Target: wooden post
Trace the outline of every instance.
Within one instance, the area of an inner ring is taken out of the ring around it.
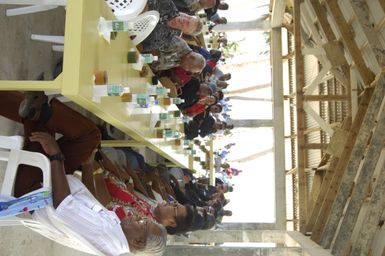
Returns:
[[[371,180],[382,150],[384,146],[385,136],[385,109],[383,109],[378,119],[378,123],[373,133],[370,145],[360,172],[355,184],[353,192],[350,199],[349,204],[343,219],[342,224],[336,238],[332,252],[334,255],[341,255],[349,243],[350,238],[362,204],[367,195],[368,187]],[[378,84],[377,86],[385,87],[385,79],[383,84]],[[343,191],[344,194],[348,193],[347,191]],[[358,155],[352,155],[356,157]],[[343,180],[343,185],[345,180]],[[352,177],[353,181],[354,177]]]
[[[369,85],[373,81],[374,77],[373,73],[366,65],[362,56],[361,52],[356,43],[354,39],[354,33],[352,33],[351,29],[348,24],[345,20],[342,12],[339,6],[337,1],[333,0],[324,0],[329,8],[329,12],[332,16],[338,26],[337,26],[342,36],[343,41],[351,56],[363,81],[365,85]]]
[[[296,100],[297,106],[296,110],[297,118],[297,133],[298,137],[297,144],[297,150],[298,154],[297,158],[298,166],[298,173],[299,215],[299,226],[301,232],[305,232],[305,228],[307,216],[307,181],[305,169],[306,163],[304,148],[305,140],[304,132],[305,128],[305,115],[303,106],[303,102],[302,95],[303,97],[304,77],[304,62],[302,54],[301,27],[301,20],[300,1],[294,1],[294,28],[295,50],[295,59],[296,81]]]
[[[385,94],[385,72],[382,73],[377,82],[375,89],[364,118],[350,155],[348,158],[348,163],[346,167],[341,169],[343,175],[341,185],[334,188],[339,188],[331,208],[330,214],[329,218],[325,225],[324,232],[320,240],[320,244],[325,248],[329,248],[335,233],[347,199],[349,195],[363,155],[364,155],[366,145],[372,129],[375,124],[375,121]],[[353,140],[349,140],[353,145]]]
[[[275,211],[277,228],[286,229],[286,193],[285,161],[284,128],[284,116],[283,83],[282,45],[282,28],[272,28],[271,32],[272,64],[272,69],[273,77],[272,75],[273,105],[273,118],[272,123],[274,127],[274,155],[275,189]]]
[[[323,200],[320,202],[317,200],[315,207],[319,213],[314,224],[310,222],[308,227],[312,227],[312,232],[311,239],[319,243],[323,229],[329,215],[331,206],[334,200],[336,194],[336,190],[339,186],[342,177],[343,171],[346,167],[353,148],[354,143],[356,140],[358,132],[361,126],[371,98],[373,92],[373,88],[366,89],[362,100],[361,100],[359,108],[356,117],[355,117],[348,135],[347,141],[345,145],[343,153],[337,163],[332,170],[338,170],[338,172],[335,172],[331,182],[327,188],[326,186],[326,191],[321,190],[320,195],[323,195]],[[322,205],[316,204],[318,203]]]

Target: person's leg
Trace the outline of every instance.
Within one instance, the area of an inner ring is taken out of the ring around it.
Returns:
[[[66,172],[70,174],[77,170],[83,162],[89,158],[93,150],[99,146],[101,138],[99,130],[93,122],[77,112],[62,103],[56,99],[51,100],[52,116],[44,126],[48,129],[64,135],[58,142],[59,146],[66,159],[65,164]]]
[[[34,130],[42,127],[35,122],[27,120],[21,118],[18,113],[20,104],[24,98],[24,94],[19,92],[7,91],[0,91],[0,115],[1,115],[16,122],[22,123],[24,124],[25,140],[25,144],[24,149],[30,151],[39,152],[44,153],[44,152],[39,143],[32,143],[28,141],[29,133]],[[42,180],[42,173],[40,169],[33,167],[24,165],[20,165],[17,173],[15,185],[14,195],[18,197],[40,187],[40,183]],[[45,130],[47,132],[51,131]]]

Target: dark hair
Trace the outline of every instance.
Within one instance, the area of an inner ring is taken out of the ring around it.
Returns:
[[[216,106],[220,108],[220,111],[218,112],[222,112],[223,108],[223,106],[219,103],[217,103],[211,106]]]
[[[166,227],[167,231],[168,234],[172,235],[185,233],[189,231],[190,231],[192,224],[193,226],[194,220],[194,207],[188,204],[183,205],[186,209],[186,216],[182,218],[181,216],[177,216],[176,221],[176,227]]]
[[[216,63],[222,56],[222,52],[219,50],[215,49],[211,49],[209,52],[211,56],[211,59],[215,61]]]
[[[221,7],[217,9],[224,10],[228,10],[229,9],[229,5],[227,3],[223,2],[221,2],[219,6],[221,6]]]
[[[216,95],[218,99],[218,100],[222,100],[224,97],[224,95],[222,91],[220,90],[219,89],[216,93]]]

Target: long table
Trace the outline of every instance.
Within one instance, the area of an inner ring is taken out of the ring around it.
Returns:
[[[134,47],[127,33],[118,33],[116,38],[109,43],[100,36],[97,29],[100,16],[110,21],[116,18],[103,0],[67,0],[66,10],[65,37],[63,65],[63,73],[53,81],[0,81],[0,90],[33,90],[58,91],[64,96],[130,136],[138,144],[148,147],[179,166],[191,169],[201,174],[205,173],[200,164],[194,160],[192,155],[181,152],[175,145],[173,140],[154,137],[155,131],[151,126],[151,117],[159,113],[177,109],[175,105],[167,106],[156,105],[148,108],[132,108],[126,103],[121,101],[120,97],[103,97],[100,103],[92,101],[94,81],[93,73],[97,70],[104,70],[108,72],[108,84],[119,84],[130,87],[132,92],[144,92],[146,84],[151,80],[151,71],[147,77],[140,77],[139,72],[133,69],[126,59],[127,52]],[[132,145],[132,141],[127,141],[127,145]]]

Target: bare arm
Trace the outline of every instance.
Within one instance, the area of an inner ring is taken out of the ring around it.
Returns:
[[[82,164],[82,182],[87,188],[91,193],[93,195],[96,197],[96,193],[95,189],[93,173],[94,171],[94,162],[95,154],[97,150],[95,149],[88,160],[83,163]]]
[[[53,191],[53,205],[55,209],[59,206],[62,201],[69,195],[71,194],[68,182],[66,178],[65,170],[63,161],[53,160],[51,163],[52,193]],[[39,142],[42,146],[47,155],[51,156],[56,154],[61,153],[59,146],[55,140],[50,134],[42,132],[35,132],[29,137],[30,141],[35,142]]]

